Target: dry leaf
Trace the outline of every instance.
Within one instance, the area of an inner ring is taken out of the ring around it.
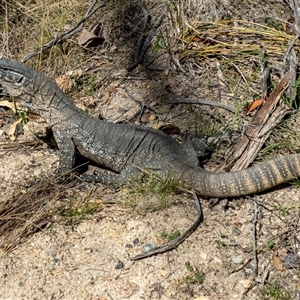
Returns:
[[[274,268],[279,271],[283,271],[286,269],[283,266],[283,262],[281,260],[278,255],[278,250],[275,250],[273,253],[273,258],[272,256],[273,264]]]
[[[150,113],[144,113],[141,118],[141,122],[146,123],[153,122],[156,118],[156,116],[154,114]]]
[[[16,111],[15,106],[13,102],[10,102],[6,100],[2,100],[4,101],[0,101],[0,106],[8,107],[9,108],[15,113],[16,113]]]
[[[157,127],[157,129],[162,131],[169,135],[174,134],[180,134],[180,128],[172,124],[169,124],[159,123]]]
[[[164,75],[167,76],[169,75],[170,71],[169,69],[165,69],[163,72]]]
[[[277,253],[278,257],[279,257],[283,260],[287,257],[288,253],[288,252],[287,248],[282,247],[283,248],[279,248],[277,251]]]
[[[246,112],[244,113],[248,114],[257,108],[263,103],[263,99],[257,99],[255,100],[250,104],[246,110]]]
[[[109,99],[112,93],[116,90],[117,86],[118,85],[111,85],[113,86],[109,86],[104,94],[103,98],[102,96],[102,101],[103,103],[107,103],[107,102]]]
[[[96,104],[94,97],[90,96],[85,96],[87,97],[81,97],[79,101],[81,103],[86,107],[94,107]]]
[[[56,78],[55,81],[61,90],[66,93],[67,92],[71,90],[74,84],[72,80],[69,76],[65,75],[61,75]]]
[[[78,42],[79,45],[84,48],[92,47],[96,47],[104,43],[104,38],[99,37],[93,32],[86,29],[83,29],[81,32]]]
[[[105,63],[105,61],[103,60],[98,60],[94,65],[94,67],[99,67]]]
[[[17,129],[18,124],[20,124],[22,120],[22,118],[19,118],[19,119],[13,122],[10,126],[8,131],[9,139],[13,141],[16,139],[15,133],[16,131],[16,127]]]
[[[155,114],[150,114],[149,118],[148,118],[150,122],[153,122],[156,118]]]

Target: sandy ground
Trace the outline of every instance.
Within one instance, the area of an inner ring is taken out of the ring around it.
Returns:
[[[204,215],[204,222],[188,239],[175,250],[139,261],[134,262],[129,258],[143,251],[147,244],[160,245],[168,241],[160,235],[164,232],[170,234],[177,230],[184,232],[197,218],[192,195],[182,192],[175,193],[172,197],[172,204],[167,208],[152,212],[136,211],[121,203],[128,195],[125,190],[116,192],[100,185],[92,185],[78,181],[78,186],[74,187],[73,196],[79,199],[85,194],[100,202],[110,200],[118,203],[104,206],[99,211],[74,224],[68,224],[63,220],[51,223],[47,228],[32,235],[9,253],[1,252],[0,265],[0,299],[90,299],[94,300],[145,299],[191,299],[198,300],[233,299],[300,299],[299,268],[298,264],[280,271],[274,255],[276,249],[299,255],[299,224],[300,190],[296,186],[284,185],[272,191],[254,197],[257,207],[251,199],[223,200],[213,207],[208,199],[201,199]],[[246,70],[253,63],[235,62],[234,68],[219,69],[218,61],[213,57],[198,61],[195,57],[180,61],[181,66],[169,57],[167,51],[163,55],[152,48],[148,51],[146,61],[152,69],[138,68],[132,73],[128,74],[125,69],[130,63],[134,50],[133,44],[140,35],[131,17],[132,10],[123,11],[129,29],[119,24],[112,4],[99,17],[104,25],[105,47],[91,51],[80,51],[55,59],[56,64],[63,64],[63,70],[67,71],[88,66],[92,71],[85,76],[96,83],[88,97],[83,91],[72,90],[70,94],[72,101],[87,111],[110,121],[135,122],[130,119],[140,107],[125,91],[130,91],[136,98],[157,108],[155,120],[151,118],[152,111],[146,111],[142,120],[146,125],[155,127],[158,123],[171,124],[193,134],[218,122],[225,124],[224,128],[235,128],[234,114],[210,107],[183,105],[170,105],[162,102],[178,97],[207,99],[220,102],[235,108],[236,100],[249,92],[240,89],[249,83],[242,80],[252,78]],[[8,111],[1,108],[0,147],[0,203],[6,202],[16,193],[25,193],[36,180],[54,174],[58,164],[58,152],[41,142],[38,146],[13,146],[5,133],[12,122]],[[218,6],[214,0],[208,7],[204,5],[206,1],[187,1],[186,13],[191,19],[196,16],[211,19],[223,18],[227,1]],[[40,118],[29,114],[29,121],[15,142],[33,140],[46,126]],[[267,5],[250,7],[246,7],[252,22],[260,22],[262,12],[283,14],[282,10],[267,9]],[[180,40],[178,36],[171,36],[168,47],[173,47],[175,59],[181,48],[176,48]],[[219,163],[226,155],[226,149],[213,157],[212,167]],[[149,10],[154,17],[158,17],[160,6],[149,2]],[[231,74],[236,68],[244,77],[238,80]],[[248,15],[237,9],[238,18]],[[88,90],[92,84],[87,80],[84,90]],[[71,45],[73,50],[78,47],[76,39]],[[180,14],[174,22],[180,27]],[[135,40],[129,34],[134,26]],[[48,67],[50,75],[58,73]],[[237,96],[232,97],[232,87]],[[58,50],[60,56],[65,52]]]
[[[259,221],[257,242],[258,254],[258,276],[253,278],[255,264],[253,258],[253,228],[254,208],[252,202],[245,200],[230,201],[226,208],[222,203],[210,209],[207,200],[202,200],[205,220],[195,233],[175,250],[136,262],[130,261],[131,257],[143,251],[146,244],[159,245],[167,241],[160,236],[162,232],[184,231],[194,222],[196,215],[193,205],[193,199],[187,195],[174,195],[177,199],[172,206],[165,210],[139,215],[132,214],[132,210],[116,204],[105,208],[74,225],[67,225],[59,222],[40,232],[36,233],[9,253],[1,253],[0,267],[1,271],[0,284],[1,299],[261,299],[261,281],[266,274],[284,283],[288,276],[289,288],[294,287],[294,291],[299,290],[299,271],[293,269],[280,272],[274,269],[272,263],[272,252],[267,243],[272,240],[282,245],[289,244],[287,236],[292,235],[295,239],[299,238],[299,232],[293,228],[292,220],[299,212],[299,202],[300,191],[296,188],[286,187],[254,198],[273,211],[269,211],[262,206]],[[51,161],[55,166],[56,154],[46,149],[35,151],[8,151],[0,158],[0,166],[10,165],[9,169],[1,167],[2,183],[1,197],[5,198],[9,190],[24,189],[27,181],[37,172],[48,173]],[[196,271],[203,275],[204,281],[200,284],[195,278]],[[276,217],[274,213],[279,214],[283,207],[290,208],[286,214]],[[35,167],[25,168],[28,160],[35,161]],[[255,285],[243,296],[251,284]],[[191,266],[195,271],[188,269],[187,264]],[[101,198],[102,189],[99,184],[100,194]],[[274,209],[278,204],[279,212]]]

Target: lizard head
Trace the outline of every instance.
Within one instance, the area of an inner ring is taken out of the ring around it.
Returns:
[[[20,63],[16,61],[10,60],[0,56],[0,85],[7,91],[10,96],[16,97],[21,104],[33,110],[33,96],[34,90],[27,87],[31,86],[31,77],[35,75],[31,73],[33,70]]]
[[[4,58],[0,56],[0,85],[5,89],[7,93],[16,98],[19,103],[40,115],[49,123],[51,123],[53,119],[51,112],[55,109],[55,115],[62,114],[66,111],[66,107],[72,107],[72,111],[74,109],[73,105],[69,99],[57,85],[54,81],[49,78],[44,74],[28,67],[22,63]]]

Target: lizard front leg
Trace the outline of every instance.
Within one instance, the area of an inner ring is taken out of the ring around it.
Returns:
[[[57,172],[60,173],[67,171],[73,168],[75,161],[75,146],[71,138],[62,137],[59,133],[54,132],[53,134],[60,152],[59,156],[60,156],[59,168],[58,168]]]

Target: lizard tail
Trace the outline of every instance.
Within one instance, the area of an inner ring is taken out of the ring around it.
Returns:
[[[201,196],[208,197],[216,197],[220,198],[233,197],[237,197],[261,192],[267,190],[294,178],[300,176],[300,154],[294,154],[285,156],[266,162],[260,163],[250,168],[238,171],[221,173],[215,173],[204,170],[194,170],[191,180],[193,183],[193,187]]]

